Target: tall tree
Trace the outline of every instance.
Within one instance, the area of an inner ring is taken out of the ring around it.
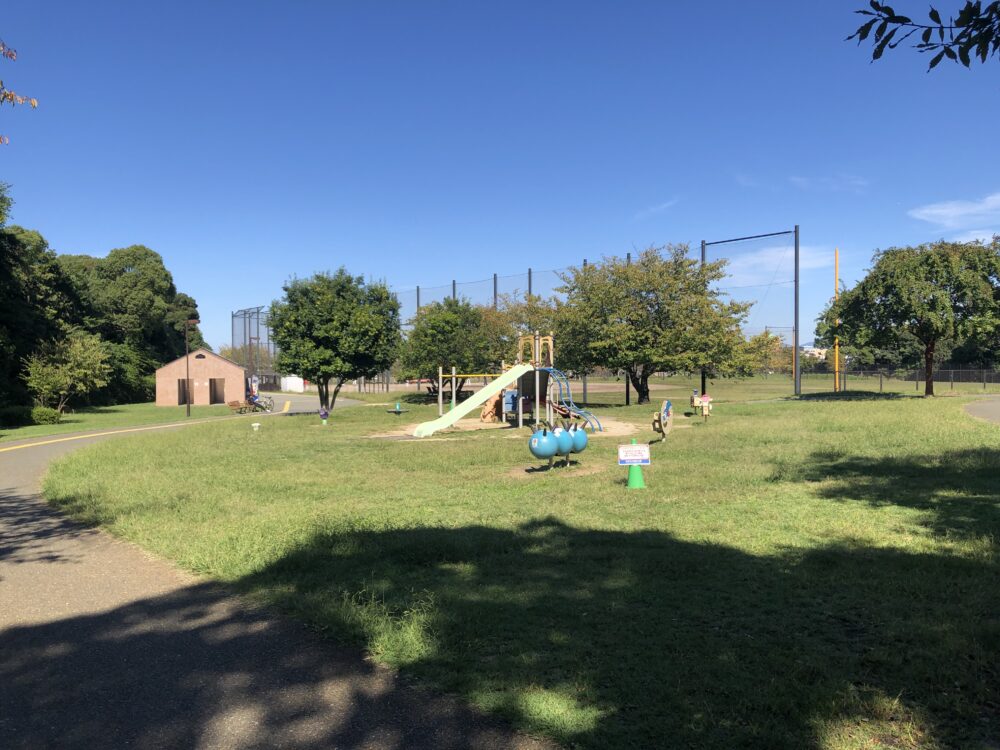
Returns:
[[[571,268],[559,290],[567,296],[558,309],[556,330],[557,356],[563,366],[584,371],[598,365],[625,372],[637,392],[639,404],[649,402],[649,377],[655,372],[693,372],[703,368],[713,374],[735,374],[746,369],[746,345],[739,327],[751,304],[725,300],[712,284],[724,277],[725,260],[702,264],[689,257],[686,244],[645,250],[630,264],[615,257],[583,267]]]
[[[925,396],[934,396],[933,373],[937,348],[944,340],[957,344],[972,340],[985,340],[995,336],[1000,322],[1000,238],[995,238],[992,244],[939,242],[915,247],[890,248],[876,253],[873,266],[855,288],[845,292],[824,314],[826,326],[850,346],[890,348],[905,346],[908,338],[915,339],[922,347],[925,372]]]
[[[82,305],[71,282],[62,271],[53,252],[40,234],[17,227],[4,227],[0,220],[0,402],[22,402],[28,399],[21,376],[23,361],[45,341],[64,335],[70,327],[82,322]],[[4,214],[11,204],[4,185],[0,185],[0,214]]]
[[[879,60],[887,49],[894,49],[907,40],[915,37],[912,47],[931,55],[928,70],[933,69],[945,58],[970,68],[971,61],[976,59],[984,64],[991,56],[1000,59],[1000,0],[995,0],[984,7],[981,0],[967,0],[956,16],[950,16],[946,23],[937,7],[931,6],[928,13],[929,23],[921,23],[897,12],[890,6],[877,0],[870,0],[870,9],[856,10],[857,14],[869,17],[847,40],[857,39],[859,45],[870,38],[873,44],[872,59]]]
[[[500,357],[495,358],[497,346],[502,347],[501,337],[504,329],[509,327],[502,316],[484,315],[486,311],[464,299],[448,298],[440,302],[433,302],[422,307],[414,317],[402,351],[401,364],[404,377],[425,378],[436,382],[439,366],[449,370],[454,366],[459,373],[483,372],[485,368],[498,367]],[[456,385],[456,391],[460,391],[465,381],[463,377]],[[436,391],[436,385],[429,390]]]
[[[283,373],[294,373],[317,384],[321,408],[332,408],[344,382],[362,377],[371,377],[388,369],[395,359],[400,342],[399,302],[383,283],[366,285],[362,277],[353,277],[342,267],[334,274],[317,274],[306,280],[292,280],[284,286],[284,299],[272,302],[269,316],[272,338],[278,348],[277,367]]]

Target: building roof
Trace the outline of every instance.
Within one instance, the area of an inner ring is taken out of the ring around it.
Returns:
[[[207,349],[208,348],[201,347],[191,351],[188,355],[195,355],[199,353],[213,357],[241,369],[245,371],[246,369],[244,366]],[[157,368],[157,372],[162,369],[185,359],[186,357],[182,356],[170,362],[165,363],[161,367]]]

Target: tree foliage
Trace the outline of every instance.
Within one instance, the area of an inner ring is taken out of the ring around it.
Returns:
[[[104,258],[81,255],[57,255],[39,232],[5,224],[12,203],[6,185],[0,184],[0,403],[20,403],[29,401],[22,376],[25,359],[47,342],[59,340],[76,328],[100,335],[106,345],[112,367],[106,386],[87,394],[89,403],[116,403],[147,400],[153,396],[155,367],[184,354],[184,321],[197,317],[197,305],[191,297],[175,289],[173,278],[157,253],[141,245],[112,251]],[[191,328],[191,347],[205,346],[198,327]]]
[[[600,263],[570,269],[559,291],[565,293],[566,301],[558,306],[556,317],[557,357],[561,367],[585,372],[598,365],[625,372],[638,393],[639,404],[649,401],[649,378],[654,372],[689,373],[703,368],[713,375],[737,374],[746,370],[746,345],[739,327],[751,304],[726,300],[711,285],[725,276],[725,260],[702,264],[689,257],[686,244],[645,250],[630,264],[612,257]]]
[[[2,80],[0,80],[0,107],[5,104],[12,106],[27,104],[32,108],[37,108],[38,102],[36,98],[21,95],[12,90],[7,88]],[[0,38],[0,59],[5,59],[11,61],[15,61],[17,57],[17,51],[7,45]],[[9,143],[9,139],[7,136],[0,134],[0,143],[5,145]]]
[[[496,356],[508,345],[511,330],[505,315],[473,305],[468,300],[447,298],[421,307],[413,319],[401,356],[402,373],[404,377],[430,379],[436,383],[439,367],[445,368],[448,373],[453,366],[460,373],[476,373],[499,367],[501,357]],[[456,390],[461,391],[465,378],[456,383]],[[435,384],[430,390],[437,392]]]
[[[869,9],[857,9],[856,13],[869,17],[847,40],[857,39],[859,45],[870,38],[873,44],[872,59],[879,60],[887,49],[893,49],[913,37],[912,46],[922,52],[931,54],[928,70],[933,69],[945,58],[968,67],[974,59],[984,63],[991,57],[1000,58],[1000,0],[995,0],[984,6],[981,0],[967,0],[956,16],[950,16],[946,23],[937,7],[931,6],[928,15],[929,23],[920,23],[896,12],[893,7],[875,0],[871,0]]]
[[[269,317],[272,337],[278,348],[277,367],[283,373],[294,373],[317,384],[321,408],[332,408],[344,382],[362,377],[371,377],[388,369],[395,359],[400,343],[399,303],[384,284],[366,285],[362,277],[353,277],[342,267],[334,274],[317,274],[306,280],[292,280],[283,287],[284,299],[272,303]]]
[[[56,408],[61,414],[71,398],[84,396],[97,389],[107,385],[111,369],[108,363],[108,354],[99,336],[76,330],[64,338],[43,345],[38,351],[26,358],[23,378],[39,406]]]
[[[945,341],[955,345],[970,341],[985,341],[995,337],[1000,323],[1000,239],[995,238],[992,244],[939,242],[915,247],[892,248],[875,253],[873,266],[856,287],[843,293],[838,301],[828,308],[822,321],[828,336],[839,335],[842,342],[860,348],[898,349],[915,340],[921,346],[925,371],[925,395],[933,396],[933,372],[938,347]]]

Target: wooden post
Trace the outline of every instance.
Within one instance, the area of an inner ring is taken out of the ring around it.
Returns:
[[[456,386],[457,382],[456,373],[456,368],[453,366],[451,369],[451,410],[455,409],[457,402]]]
[[[443,415],[443,368],[439,366],[438,387],[438,395],[439,417]]]

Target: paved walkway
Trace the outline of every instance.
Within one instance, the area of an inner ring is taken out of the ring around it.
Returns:
[[[109,435],[56,436],[3,444],[0,456],[0,748],[55,748],[544,748],[546,744],[514,733],[499,722],[482,716],[455,700],[402,685],[397,676],[366,661],[358,651],[322,641],[301,626],[252,607],[217,587],[176,570],[173,566],[103,532],[75,524],[45,504],[39,493],[41,476],[50,460]]]
[[[967,404],[965,408],[969,414],[975,417],[1000,424],[1000,397],[995,397],[985,398]]]

